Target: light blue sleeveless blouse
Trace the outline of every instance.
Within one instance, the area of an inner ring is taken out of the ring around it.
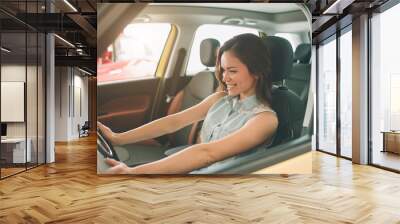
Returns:
[[[218,100],[209,110],[203,123],[202,129],[200,134],[201,142],[206,143],[211,141],[220,139],[236,131],[245,125],[246,122],[257,114],[262,112],[269,111],[275,113],[271,108],[263,104],[258,101],[255,95],[253,95],[241,100],[237,97],[225,96]]]
[[[241,101],[237,97],[225,96],[218,100],[209,110],[203,123],[200,135],[201,141],[203,143],[207,143],[214,140],[218,140],[236,131],[245,125],[246,122],[257,114],[263,112],[267,111],[275,113],[272,109],[258,101],[255,95],[248,97]],[[235,160],[235,156],[213,163],[209,166],[190,172],[193,174],[212,172],[215,167],[230,161]],[[188,146],[180,146],[166,151],[166,155],[170,155],[186,148]],[[268,138],[261,148],[262,150],[271,144],[274,136]]]

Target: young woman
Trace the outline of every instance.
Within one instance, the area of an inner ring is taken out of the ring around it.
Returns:
[[[271,142],[278,125],[278,120],[274,111],[270,108],[271,102],[271,78],[269,74],[269,56],[268,51],[260,38],[252,34],[243,34],[234,37],[226,42],[219,50],[217,58],[216,73],[220,91],[214,93],[198,104],[181,112],[159,119],[137,128],[123,133],[115,133],[99,122],[98,125],[105,135],[113,144],[120,145],[133,143],[171,133],[200,120],[204,120],[200,136],[201,141],[163,159],[135,167],[129,167],[123,163],[110,159],[106,159],[106,163],[111,166],[107,173],[142,174],[178,174],[187,173],[212,164],[216,162],[243,152],[263,143]]]

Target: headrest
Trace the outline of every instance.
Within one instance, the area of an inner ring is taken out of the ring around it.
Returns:
[[[293,50],[291,45],[288,40],[280,37],[274,36],[269,36],[262,38],[262,40],[269,50],[271,62],[271,68],[272,82],[277,82],[281,81],[289,76],[291,72],[293,63]]]
[[[303,44],[298,45],[295,51],[294,56],[295,57],[294,59],[299,61],[300,63],[305,64],[309,63],[311,56],[311,45],[306,43],[301,43]]]
[[[207,67],[214,67],[216,63],[217,53],[218,49],[220,46],[220,45],[219,41],[215,39],[210,38],[202,41],[200,45],[200,56],[202,64],[203,64]]]

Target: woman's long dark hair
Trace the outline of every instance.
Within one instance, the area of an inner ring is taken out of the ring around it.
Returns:
[[[245,65],[246,65],[251,75],[258,77],[256,81],[256,96],[259,101],[265,104],[270,106],[272,102],[271,96],[272,80],[270,76],[270,59],[267,47],[263,43],[260,37],[249,33],[238,35],[227,41],[221,47],[218,52],[217,60],[216,65],[216,77],[219,83],[219,90],[227,91],[227,87],[223,80],[222,74],[221,59],[223,53],[227,51],[231,52]]]

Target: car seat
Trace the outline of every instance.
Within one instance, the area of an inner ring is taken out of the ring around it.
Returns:
[[[179,91],[171,104],[167,114],[172,114],[189,108],[203,101],[205,98],[214,93],[217,83],[214,72],[210,70],[210,67],[215,67],[217,54],[220,44],[218,40],[209,38],[202,41],[200,47],[200,58],[203,65],[206,66],[206,69],[196,74],[184,88],[180,91]],[[178,131],[172,135],[171,134],[170,141],[172,146],[177,146],[191,144],[195,143],[198,128],[200,123],[195,123]]]
[[[293,68],[291,73],[285,82],[288,88],[296,93],[300,98],[305,105],[306,103],[310,84],[311,68],[310,60],[311,56],[311,44],[303,43],[298,46],[295,51],[294,56],[295,63],[293,64]]]
[[[209,38],[202,41],[200,45],[200,58],[202,63],[206,68],[193,76],[181,90],[177,92],[170,104],[168,109],[166,115],[170,115],[189,108],[203,101],[205,98],[214,93],[217,83],[214,73],[210,68],[215,66],[217,54],[220,44],[218,40]],[[176,146],[192,144],[196,141],[198,131],[201,126],[201,122],[197,122],[194,124],[183,128],[168,136],[169,142],[168,146],[172,147]],[[154,141],[152,142],[146,140],[145,142],[154,145]]]

